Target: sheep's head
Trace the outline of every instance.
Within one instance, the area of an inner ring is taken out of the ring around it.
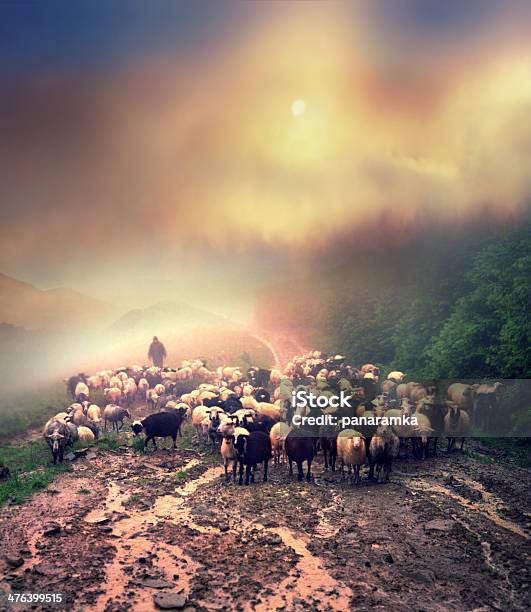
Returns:
[[[59,449],[60,441],[66,437],[58,431],[56,430],[46,436],[48,440],[52,441],[51,442],[52,451],[56,453]]]
[[[131,425],[132,432],[135,437],[139,435],[143,430],[143,426],[141,421],[135,420]]]

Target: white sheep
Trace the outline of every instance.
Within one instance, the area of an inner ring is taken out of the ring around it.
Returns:
[[[89,419],[95,423],[99,423],[101,420],[101,410],[99,406],[95,404],[91,404],[88,408],[86,413],[88,418]]]
[[[88,427],[84,426],[80,426],[77,428],[78,436],[79,440],[91,442],[95,440],[95,436],[93,432]]]
[[[272,451],[275,465],[286,461],[285,444],[285,440],[291,429],[285,422],[279,422],[274,424],[270,431],[270,436],[272,447]]]
[[[354,484],[361,482],[360,472],[361,466],[365,464],[366,460],[366,450],[365,441],[362,434],[352,429],[347,429],[340,432],[337,438],[337,457],[340,462],[341,477],[344,478],[344,466],[347,465],[349,476],[354,471]]]

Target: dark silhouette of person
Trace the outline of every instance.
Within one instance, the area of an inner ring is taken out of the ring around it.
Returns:
[[[162,368],[164,360],[167,355],[166,350],[163,344],[159,341],[157,336],[154,336],[149,348],[148,354],[148,358],[153,362],[154,366]]]

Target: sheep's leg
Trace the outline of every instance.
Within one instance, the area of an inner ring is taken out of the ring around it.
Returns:
[[[263,482],[267,482],[268,470],[268,459],[265,459],[264,462],[264,469]]]
[[[176,441],[177,433],[176,433],[172,436],[173,444],[173,450],[176,450],[177,446],[176,445]]]
[[[293,468],[292,461],[293,460],[289,459],[289,475],[292,476],[293,476]]]
[[[461,445],[460,450],[463,451],[465,439],[464,436],[461,440]]]
[[[236,482],[236,478],[237,466],[236,460],[232,460],[232,468],[233,478],[233,482]]]
[[[249,485],[250,484],[251,466],[250,464],[247,464],[246,467],[245,481],[245,485]]]
[[[340,461],[340,468],[341,480],[344,480],[344,462],[342,458]]]
[[[239,485],[242,485],[243,483],[243,462],[241,461],[239,461]]]
[[[312,459],[308,459],[307,462],[308,467],[307,470],[307,474],[306,478],[309,483],[311,480],[311,471]]]
[[[228,459],[226,458],[225,457],[224,464],[225,480],[227,481],[229,480],[228,471]]]
[[[325,471],[328,471],[329,466],[328,465],[328,455],[326,449],[323,448],[324,461],[325,465]]]
[[[303,470],[302,461],[297,461],[298,479],[298,481],[302,481],[304,477],[303,472]]]

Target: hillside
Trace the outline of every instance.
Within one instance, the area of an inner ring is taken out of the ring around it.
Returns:
[[[31,330],[40,329],[65,329],[104,322],[111,314],[111,307],[104,302],[67,288],[60,288],[48,290],[41,290],[28,283],[20,281],[0,273],[0,322],[6,323]]]
[[[133,309],[123,315],[111,326],[109,331],[122,335],[130,335],[138,333],[150,335],[154,335],[177,330],[184,330],[196,327],[221,327],[225,328],[234,326],[230,320],[210,312],[183,302],[161,302],[143,309]]]

